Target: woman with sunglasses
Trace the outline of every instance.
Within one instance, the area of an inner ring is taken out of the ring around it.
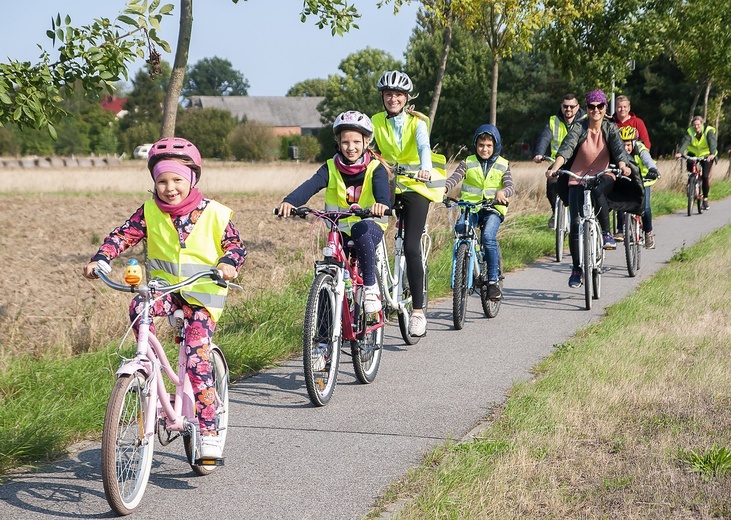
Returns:
[[[622,170],[623,175],[629,176],[633,173],[629,166],[631,161],[626,152],[616,124],[610,119],[606,118],[607,100],[605,93],[598,89],[585,95],[587,118],[572,127],[559,148],[554,163],[546,172],[546,178],[554,176],[556,171],[564,167],[578,174],[592,174],[607,168],[612,163]],[[573,267],[568,286],[573,288],[580,287],[583,282],[583,274],[580,267],[578,236],[579,218],[583,197],[583,187],[578,180],[565,176],[560,176],[557,188],[559,194],[570,209],[570,232],[569,236]],[[616,249],[616,243],[610,232],[609,211],[607,196],[614,189],[615,177],[611,173],[600,177],[598,184],[592,191],[598,218],[601,227],[605,249]]]

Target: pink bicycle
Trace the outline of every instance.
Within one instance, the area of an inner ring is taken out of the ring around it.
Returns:
[[[368,384],[374,381],[380,364],[383,345],[384,310],[369,315],[364,310],[365,291],[355,252],[347,245],[343,245],[338,226],[339,219],[355,216],[362,218],[372,217],[370,210],[355,206],[349,211],[321,211],[303,207],[292,209],[292,215],[304,218],[308,215],[314,216],[313,231],[313,244],[322,237],[316,230],[322,228],[317,223],[325,223],[326,235],[321,259],[314,258],[315,275],[309,291],[305,313],[302,338],[303,360],[306,387],[311,402],[317,406],[324,406],[332,397],[337,381],[341,350],[344,342],[348,342],[356,376],[361,383]]]
[[[105,284],[116,290],[144,295],[144,310],[140,313],[137,346],[134,358],[125,358],[119,353],[125,338],[117,349],[122,361],[108,404],[103,427],[101,471],[106,498],[112,509],[119,515],[129,515],[140,503],[150,476],[155,433],[163,446],[182,436],[187,461],[197,475],[208,475],[219,465],[223,465],[223,459],[203,459],[200,455],[200,435],[192,386],[186,373],[186,354],[184,344],[182,310],[177,310],[170,320],[176,330],[176,341],[180,346],[176,373],[172,367],[160,342],[151,330],[153,305],[156,299],[181,289],[203,278],[208,278],[212,283],[241,289],[238,285],[224,281],[216,269],[199,272],[181,283],[169,285],[165,281],[154,279],[147,284],[123,285],[110,280],[111,267],[103,262],[98,262],[96,273]],[[212,345],[210,364],[215,379],[216,427],[223,448],[225,444],[228,420],[228,368],[222,351],[216,345]],[[175,387],[174,395],[167,392],[163,373]]]

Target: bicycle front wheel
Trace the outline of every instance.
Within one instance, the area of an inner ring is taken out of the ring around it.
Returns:
[[[687,216],[691,216],[692,214],[693,205],[695,201],[696,196],[695,195],[695,191],[696,191],[694,182],[689,180],[686,187],[687,203]]]
[[[593,266],[592,255],[593,225],[587,221],[583,227],[583,234],[582,238],[583,244],[583,265],[585,304],[587,310],[591,310],[593,297],[592,293],[593,285]]]
[[[630,277],[635,277],[640,267],[640,251],[639,236],[640,236],[638,220],[634,215],[626,214],[624,226],[624,242],[626,262],[628,273]]]
[[[216,415],[216,428],[222,450],[225,448],[228,420],[229,398],[228,390],[229,374],[227,365],[222,352],[217,347],[211,350],[210,364],[215,383]],[[191,464],[191,468],[197,475],[202,476],[208,475],[216,469],[217,465],[195,464]],[[183,439],[184,447],[188,460],[194,460],[191,454],[193,447],[192,439],[189,435],[185,435]]]
[[[567,233],[567,209],[559,197],[557,196],[554,223],[555,221],[556,257],[556,261],[561,262],[563,257],[565,240]]]
[[[141,501],[150,475],[154,446],[154,437],[146,438],[144,434],[149,398],[144,395],[145,379],[142,373],[120,375],[113,388],[107,407],[102,435],[101,452],[101,472],[105,494],[110,507],[119,515],[131,514]]]
[[[702,186],[700,181],[696,181],[695,186],[695,193],[697,209],[698,214],[702,214],[703,212],[702,197]]]
[[[331,398],[337,382],[338,367],[340,357],[341,335],[336,335],[336,306],[342,303],[336,299],[335,280],[329,273],[318,273],[311,286],[306,307],[302,338],[304,374],[307,391],[311,402],[317,406],[324,406]]]
[[[380,364],[383,348],[383,342],[384,324],[382,323],[376,328],[368,331],[368,328],[374,326],[374,323],[369,323],[368,316],[364,311],[360,311],[358,329],[364,332],[362,338],[351,341],[351,351],[355,374],[358,380],[364,384],[370,384],[375,380]],[[360,309],[363,309],[364,301],[364,291],[361,290],[359,301]]]
[[[468,284],[469,256],[469,248],[470,244],[464,242],[458,245],[455,255],[454,262],[453,312],[453,323],[456,330],[460,330],[463,328],[465,319],[467,297],[469,289]]]

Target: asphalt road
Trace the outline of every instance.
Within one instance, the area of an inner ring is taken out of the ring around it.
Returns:
[[[560,264],[546,259],[505,277],[504,301],[497,319],[485,319],[477,296],[471,296],[466,326],[461,332],[452,329],[451,299],[430,306],[428,335],[412,348],[403,345],[396,325],[388,328],[380,372],[372,385],[358,384],[348,357],[344,357],[338,386],[330,403],[322,408],[312,407],[306,394],[300,360],[294,359],[281,366],[234,384],[231,389],[231,411],[225,465],[208,477],[195,477],[185,462],[182,444],[178,441],[165,448],[157,446],[149,486],[134,518],[190,517],[203,516],[221,519],[354,519],[363,517],[389,484],[420,463],[423,455],[446,439],[461,439],[487,416],[494,405],[503,401],[512,383],[530,378],[530,369],[579,329],[601,318],[605,307],[615,303],[664,265],[675,252],[731,221],[731,200],[714,203],[709,213],[688,217],[682,212],[655,220],[658,249],[642,251],[642,269],[636,278],[628,278],[622,248],[608,253],[601,297],[590,312],[584,309],[583,289],[569,289],[567,284],[570,268],[567,259]],[[88,445],[70,457],[35,472],[10,477],[0,487],[0,519],[113,518],[105,499],[99,473],[100,445]]]

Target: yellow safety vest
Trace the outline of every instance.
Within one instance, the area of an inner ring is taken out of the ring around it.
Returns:
[[[179,234],[173,223],[169,214],[163,212],[152,199],[144,204],[144,213],[147,229],[148,264],[151,276],[165,280],[172,284],[178,283],[201,271],[215,268],[223,254],[221,241],[233,211],[211,199],[181,247]],[[206,308],[214,321],[218,321],[225,305],[228,289],[218,286],[209,279],[202,278],[181,291],[181,295],[188,303]]]
[[[352,203],[348,202],[346,191],[346,186],[341,173],[337,169],[333,159],[329,159],[327,163],[329,175],[328,184],[325,193],[325,207],[327,211],[347,211]],[[365,170],[365,176],[360,194],[356,203],[363,208],[368,208],[372,206],[376,203],[372,183],[373,173],[377,167],[381,164],[378,160],[372,159]],[[352,225],[361,220],[359,217],[354,216],[339,220],[339,229],[343,232],[350,234]],[[388,226],[388,218],[384,216],[379,218],[374,218],[374,220],[384,231]]]
[[[372,118],[374,129],[374,136],[381,154],[385,160],[410,172],[419,171],[420,161],[416,140],[416,129],[420,118],[407,114],[404,126],[401,147],[398,146],[398,142],[391,126],[387,120],[386,111],[375,114]],[[431,180],[427,182],[421,182],[403,175],[396,175],[396,194],[411,191],[417,192],[431,201],[439,202],[443,200],[445,182],[446,178],[446,159],[444,155],[431,152],[432,162]],[[427,117],[426,122],[428,128],[430,123]]]
[[[648,150],[646,146],[642,143],[640,141],[636,141],[635,147],[633,151],[633,157],[640,171],[643,181],[643,186],[648,187],[654,185],[657,181],[657,179],[650,179],[652,180],[644,179],[649,169],[642,160],[640,155],[643,150]]]
[[[502,178],[505,171],[509,170],[509,162],[500,156],[496,160],[485,176],[481,165],[476,155],[471,155],[466,160],[466,170],[465,177],[462,183],[461,199],[467,202],[478,203],[484,199],[489,200],[494,199],[497,191],[503,188],[503,182]],[[503,205],[497,205],[493,207],[504,216],[507,211],[507,207]]]
[[[710,130],[715,132],[715,128],[708,125],[703,130],[700,138],[696,138],[696,133],[694,128],[688,128],[687,132],[691,137],[691,142],[687,149],[693,156],[702,157],[710,155],[710,147],[707,138],[707,134]]]
[[[563,140],[569,132],[566,125],[558,116],[554,115],[549,118],[549,126],[552,130],[551,151],[551,157],[555,158],[558,150]]]

